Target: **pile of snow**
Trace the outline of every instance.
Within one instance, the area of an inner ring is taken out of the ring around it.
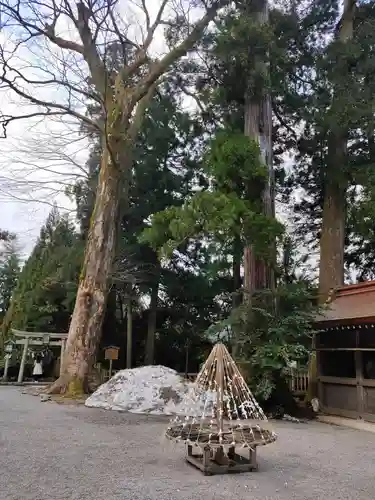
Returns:
[[[192,386],[190,382],[185,381],[177,372],[169,368],[162,366],[145,366],[139,368],[122,370],[118,372],[107,382],[98,388],[85,402],[85,406],[121,411],[126,411],[134,413],[144,413],[158,415],[170,415],[178,413],[184,413],[186,403],[184,400]]]

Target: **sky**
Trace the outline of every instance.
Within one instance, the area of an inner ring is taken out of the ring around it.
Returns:
[[[65,137],[57,138],[52,132],[54,125],[57,133],[61,132],[68,133],[69,128],[52,122],[49,118],[36,126],[29,120],[19,121],[8,129],[8,137],[0,140],[1,155],[0,160],[0,228],[17,233],[19,246],[23,259],[29,255],[38,237],[41,228],[54,204],[74,218],[75,203],[65,195],[65,188],[83,175],[79,167],[84,168],[87,155],[87,144],[83,137],[70,145]],[[78,136],[78,131],[76,126],[71,135]],[[3,113],[4,106],[0,104]],[[7,109],[11,108],[8,103]]]

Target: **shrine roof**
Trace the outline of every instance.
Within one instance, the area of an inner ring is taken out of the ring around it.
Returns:
[[[375,323],[375,280],[351,285],[345,285],[335,290],[332,295],[331,299],[327,305],[327,309],[316,319],[319,324],[335,323],[340,324],[371,323]]]

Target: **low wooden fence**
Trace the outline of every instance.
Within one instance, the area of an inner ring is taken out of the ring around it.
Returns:
[[[288,374],[289,388],[293,395],[297,396],[301,396],[306,394],[308,389],[309,381],[308,370],[306,369],[291,368],[288,370]]]

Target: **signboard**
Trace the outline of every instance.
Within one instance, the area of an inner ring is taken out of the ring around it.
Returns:
[[[50,338],[49,334],[43,334],[43,336],[42,341],[44,345],[48,345],[50,340]]]
[[[105,359],[108,360],[118,360],[119,350],[119,349],[120,348],[111,346],[105,349]]]

